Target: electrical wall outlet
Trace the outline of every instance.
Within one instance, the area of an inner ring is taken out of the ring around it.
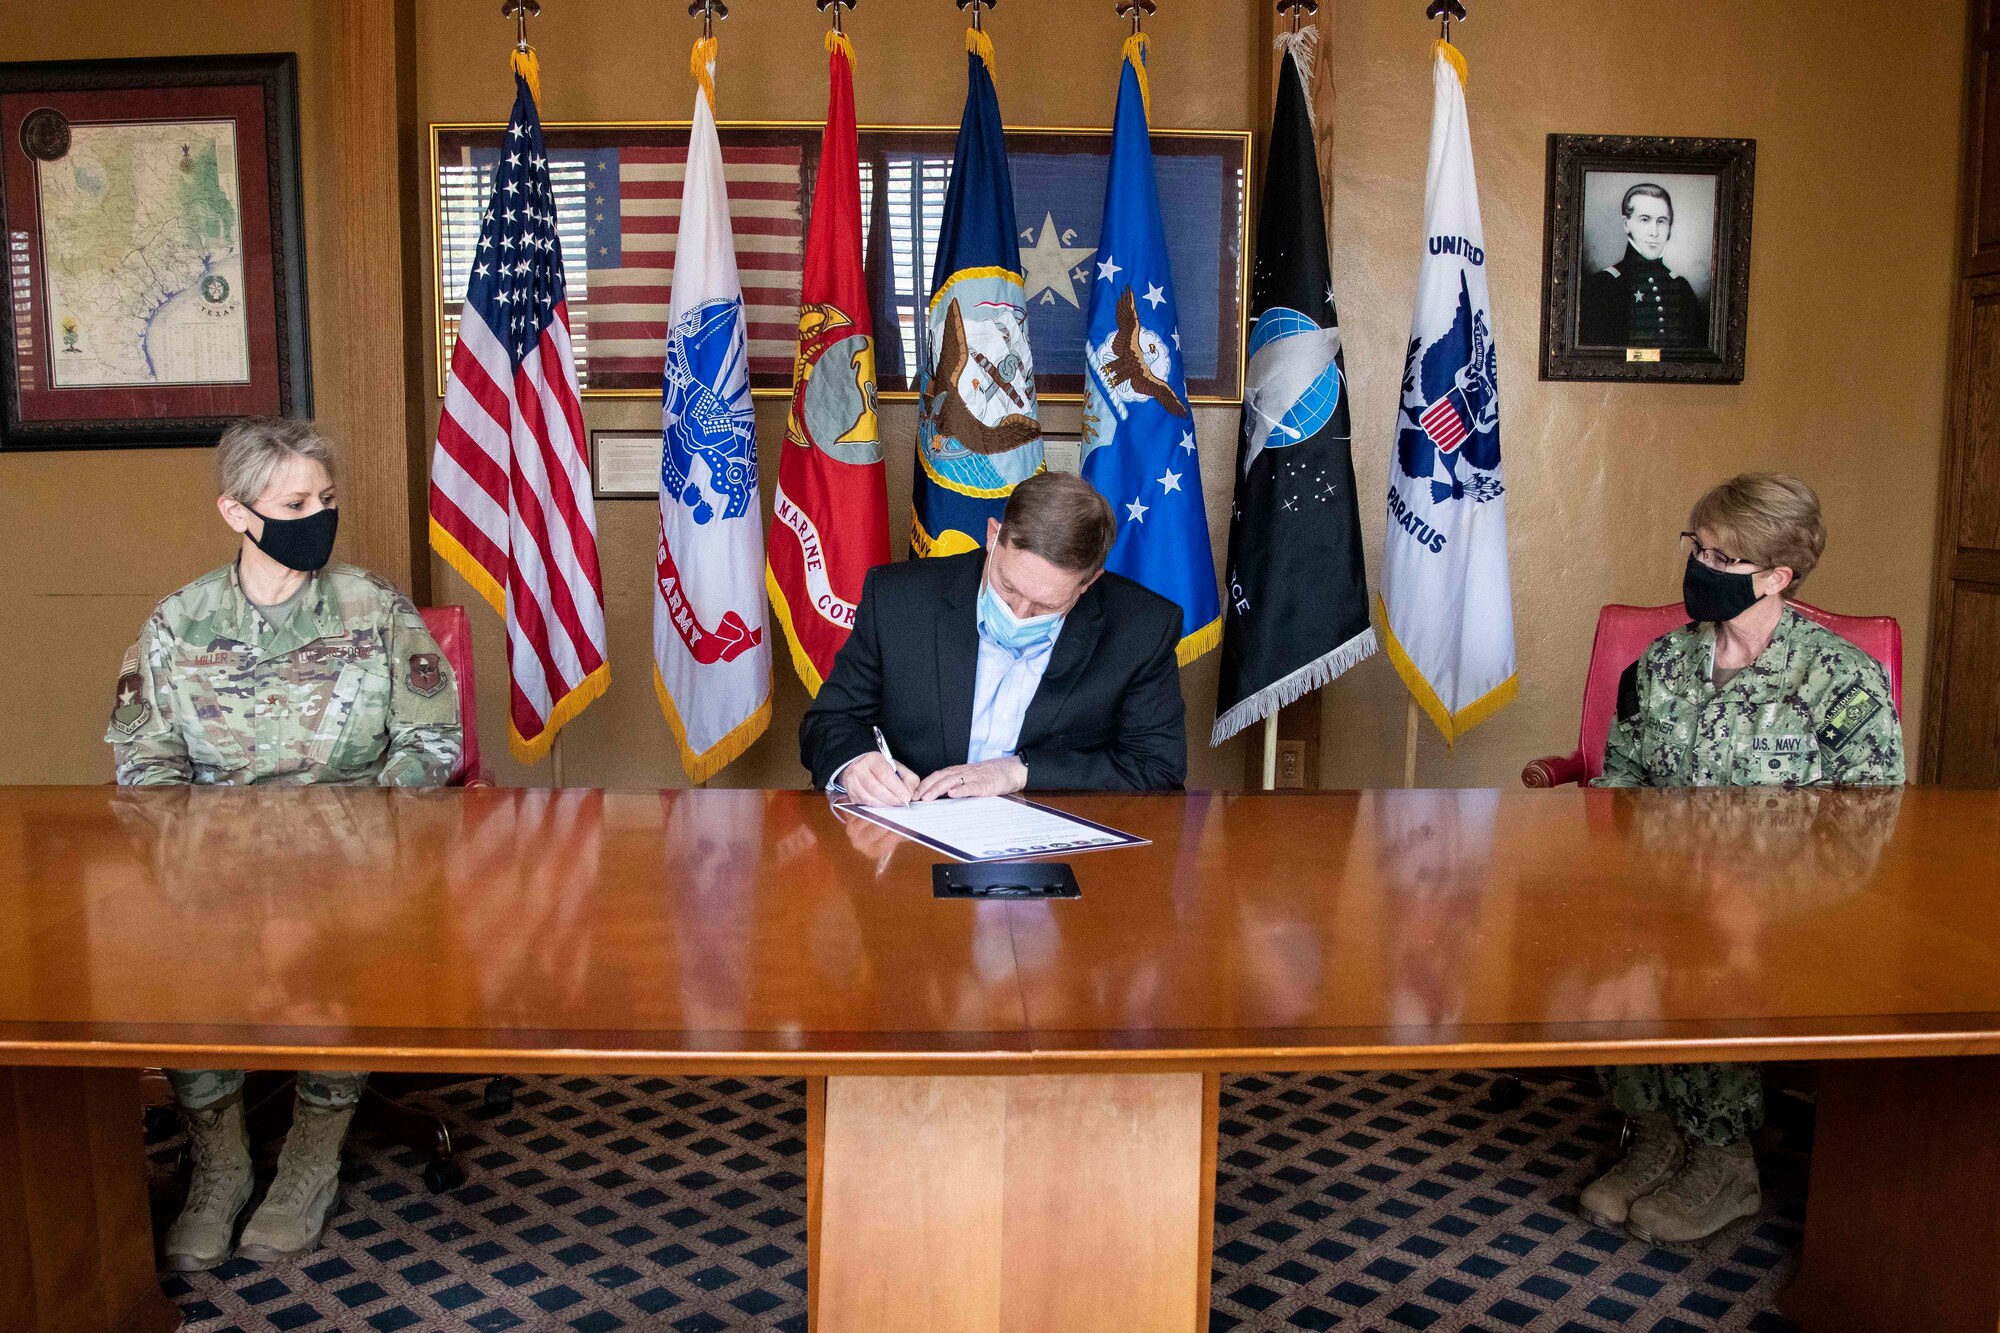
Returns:
[[[1280,740],[1277,753],[1276,778],[1276,787],[1280,789],[1302,789],[1306,788],[1305,767],[1306,744],[1303,739]]]

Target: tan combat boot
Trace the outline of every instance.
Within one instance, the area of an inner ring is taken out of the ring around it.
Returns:
[[[1705,1239],[1738,1219],[1753,1216],[1760,1210],[1762,1201],[1757,1168],[1749,1141],[1741,1140],[1726,1147],[1689,1146],[1686,1166],[1669,1184],[1632,1204],[1626,1230],[1639,1240],[1680,1245]]]
[[[193,1170],[184,1207],[169,1230],[164,1245],[166,1268],[179,1272],[203,1271],[217,1267],[230,1256],[236,1220],[252,1193],[253,1176],[241,1097],[233,1096],[226,1101],[200,1110],[184,1112]]]
[[[340,1148],[356,1108],[325,1109],[301,1102],[296,1105],[293,1124],[280,1155],[277,1172],[268,1194],[245,1228],[237,1256],[265,1264],[297,1258],[316,1248],[339,1193]]]
[[[1583,1190],[1577,1210],[1587,1220],[1600,1227],[1615,1229],[1624,1226],[1635,1202],[1663,1187],[1681,1170],[1687,1153],[1683,1138],[1668,1116],[1654,1111],[1634,1118],[1631,1148],[1622,1161]]]

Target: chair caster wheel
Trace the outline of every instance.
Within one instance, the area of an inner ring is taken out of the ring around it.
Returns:
[[[1519,1079],[1511,1075],[1501,1075],[1495,1079],[1489,1088],[1488,1098],[1494,1107],[1501,1111],[1513,1111],[1524,1105],[1527,1099],[1526,1089]]]
[[[494,1077],[485,1087],[483,1095],[483,1105],[488,1111],[500,1114],[510,1113],[514,1108],[517,1081],[509,1077]]]
[[[433,1194],[443,1194],[463,1187],[467,1179],[464,1168],[455,1158],[445,1157],[429,1161],[423,1169],[423,1178],[428,1191]]]

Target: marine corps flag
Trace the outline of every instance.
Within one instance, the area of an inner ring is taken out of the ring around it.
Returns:
[[[872,320],[862,255],[858,146],[852,78],[853,48],[844,34],[828,34],[831,91],[806,250],[792,406],[783,445],[768,548],[767,583],[773,609],[787,636],[795,666],[809,694],[816,696],[850,630],[866,572],[890,558],[886,492],[877,414],[877,392]]]
[[[1220,681],[1212,744],[1217,744],[1343,674],[1379,648],[1371,622],[1351,451],[1350,416],[1309,97],[1315,30],[1308,29],[1293,41],[1281,68],[1264,187],[1253,281],[1248,369],[1230,534]]]
[[[993,76],[994,52],[990,39],[980,30],[968,30],[968,92],[944,209],[929,306],[927,350],[919,379],[921,410],[913,491],[912,552],[919,557],[958,554],[984,545],[987,518],[999,518],[1015,484],[1043,469],[1043,452],[1011,179]]]
[[[1091,284],[1086,327],[1085,383],[1081,474],[1112,504],[1119,528],[1106,567],[1177,603],[1183,612],[1178,658],[1183,666],[1217,646],[1221,630],[1221,615],[1192,413],[1188,404],[1176,301],[1149,137],[1145,37],[1135,34],[1124,48],[1095,278]]]
[[[657,692],[690,780],[703,782],[743,752],[764,731],[770,716],[771,676],[762,584],[764,557],[746,328],[720,146],[713,114],[715,39],[698,41],[693,59],[697,88],[680,217],[665,363],[660,535],[654,591],[654,640]]]
[[[1500,405],[1483,236],[1464,97],[1465,61],[1454,45],[1439,41],[1434,56],[1434,104],[1425,216],[1426,241],[1401,393],[1397,435],[1390,471],[1383,595],[1388,654],[1410,691],[1449,742],[1495,713],[1516,696],[1515,654],[1501,463]]]

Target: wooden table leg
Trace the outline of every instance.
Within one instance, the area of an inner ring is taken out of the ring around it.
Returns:
[[[1206,1326],[1204,1292],[1213,1214],[1213,1149],[1215,1080],[1199,1074],[829,1077],[820,1132],[807,1131],[822,1153],[809,1172],[819,1184],[812,1298],[817,1333],[1092,1333],[1144,1329],[1151,1333],[1192,1333]]]
[[[1812,1333],[1995,1333],[2000,1323],[2000,1058],[1970,1058],[1829,1062],[1821,1066],[1806,1228],[1799,1273],[1779,1298],[1782,1309]]]
[[[158,1287],[140,1127],[137,1074],[132,1070],[0,1068],[0,1322],[12,1333],[165,1333],[180,1327],[180,1314]]]

